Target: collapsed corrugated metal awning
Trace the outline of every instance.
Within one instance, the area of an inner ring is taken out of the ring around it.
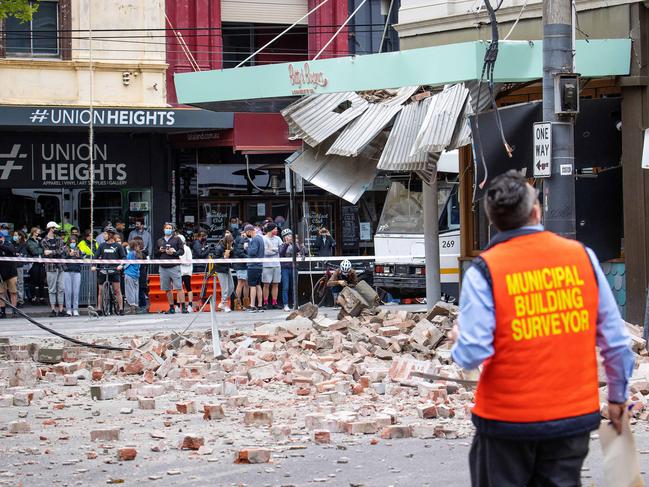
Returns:
[[[350,158],[337,155],[327,155],[327,151],[334,139],[333,137],[316,148],[308,148],[295,158],[289,161],[289,167],[303,178],[317,186],[348,201],[353,204],[357,203],[360,198],[375,178],[377,161],[381,150],[385,142],[386,136],[381,134],[366,146],[354,160],[354,164],[350,164]]]
[[[392,171],[416,171],[425,169],[431,154],[424,150],[417,151],[411,155],[411,150],[414,145],[416,138],[432,99],[427,98],[421,101],[412,103],[403,107],[396,120],[391,130],[377,167],[378,169]]]
[[[462,113],[467,102],[469,91],[463,84],[456,84],[433,96],[414,144],[411,150],[411,155],[420,151],[435,152],[441,152],[451,145],[454,135],[458,129],[457,121]]]
[[[370,105],[367,101],[353,92],[322,95],[311,95],[291,105],[281,112],[287,122],[294,137],[304,140],[308,144],[313,147],[317,146],[350,122],[364,113]]]
[[[389,124],[397,113],[403,108],[403,104],[415,93],[418,87],[406,87],[396,90],[395,96],[377,103],[370,104],[368,109],[345,128],[326,154],[333,154],[350,157],[354,157],[375,137]]]

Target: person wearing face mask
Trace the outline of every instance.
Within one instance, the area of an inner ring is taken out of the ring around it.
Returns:
[[[137,218],[135,221],[135,228],[129,233],[128,240],[130,243],[136,236],[142,239],[144,243],[144,247],[142,250],[146,251],[146,255],[152,255],[153,251],[153,244],[151,235],[149,231],[145,227],[143,218]]]
[[[63,308],[64,306],[64,272],[62,264],[54,263],[47,263],[45,266],[49,298],[51,310],[50,317],[64,316]],[[56,222],[52,221],[46,225],[47,233],[40,243],[43,250],[43,256],[47,258],[59,258],[63,257],[64,243],[59,234],[60,227]]]
[[[174,235],[174,226],[170,223],[165,223],[163,228],[164,236],[157,240],[155,248],[155,258],[169,261],[169,264],[159,264],[160,284],[161,290],[166,291],[167,298],[169,306],[169,314],[175,313],[174,300],[174,291],[177,291],[178,300],[181,304],[181,313],[188,313],[184,300],[184,293],[182,287],[181,263],[180,258],[184,253],[184,245],[179,237]]]
[[[32,304],[45,304],[45,273],[44,264],[35,261],[29,271],[29,277],[30,293],[32,297]],[[28,257],[41,257],[44,251],[40,243],[41,239],[39,227],[32,227],[26,245],[26,252]]]
[[[81,264],[77,263],[65,264],[64,285],[64,289],[66,313],[69,316],[79,316],[79,295],[81,280]],[[64,257],[68,259],[80,259],[85,258],[85,254],[81,252],[78,246],[78,236],[71,234],[64,249]]]
[[[191,249],[192,253],[193,259],[203,259],[207,258],[209,254],[209,250],[207,242],[207,233],[203,230],[198,232]],[[194,270],[197,272],[205,272],[206,264],[194,264]]]
[[[25,272],[28,272],[31,267],[31,263],[17,262],[17,306],[22,307],[26,298],[25,289],[25,281],[24,276]],[[12,243],[15,249],[16,255],[26,257],[26,244],[27,238],[25,233],[21,231],[14,231],[12,237]]]

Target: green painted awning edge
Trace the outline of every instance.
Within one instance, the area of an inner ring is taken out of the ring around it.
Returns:
[[[476,41],[387,53],[217,70],[188,73],[175,73],[174,78],[179,103],[188,105],[239,100],[262,99],[318,94],[391,88],[420,85],[439,85],[480,79],[483,58],[489,43]],[[631,39],[577,40],[576,53],[576,71],[586,78],[628,75],[630,71]],[[494,76],[495,82],[523,82],[542,78],[542,40],[529,41],[501,41]]]

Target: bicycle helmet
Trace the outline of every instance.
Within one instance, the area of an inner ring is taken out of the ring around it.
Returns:
[[[352,268],[352,265],[350,261],[346,259],[341,262],[340,267],[341,272],[345,273],[345,274],[349,272]]]
[[[104,228],[104,232],[108,233],[117,234],[117,230],[111,225],[109,225]]]
[[[281,236],[283,238],[288,235],[292,235],[292,230],[288,228],[287,228],[283,230],[282,229]]]

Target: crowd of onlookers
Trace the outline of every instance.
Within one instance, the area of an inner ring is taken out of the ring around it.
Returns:
[[[65,219],[61,225],[51,220],[45,227],[10,229],[7,224],[0,225],[0,257],[22,256],[71,260],[67,263],[0,261],[0,295],[17,308],[27,303],[50,305],[50,316],[78,316],[83,272],[88,269],[96,274],[96,288],[87,292],[97,293],[97,310],[101,314],[102,304],[101,286],[107,282],[113,287],[119,314],[144,312],[148,311],[148,275],[150,270],[159,273],[161,290],[165,291],[169,306],[167,313],[190,313],[198,310],[206,296],[196,296],[192,289],[192,275],[199,272],[205,282],[216,275],[220,286],[219,310],[229,313],[232,309],[254,312],[264,309],[290,309],[292,305],[293,272],[291,262],[281,262],[279,258],[301,258],[307,251],[289,228],[282,228],[269,217],[255,225],[233,218],[220,239],[216,239],[203,229],[185,235],[169,223],[164,225],[162,234],[156,241],[145,227],[143,220],[135,220],[133,229],[128,233],[124,222],[103,222],[103,232],[95,236],[88,229],[82,233]],[[326,228],[321,228],[309,247],[315,256],[332,256],[336,243]],[[149,259],[165,260],[158,265],[127,262]],[[5,302],[0,299],[0,318],[6,318]],[[214,263],[194,263],[194,259],[217,259]],[[113,259],[127,261],[121,264],[101,262]],[[92,259],[92,264],[81,264],[77,259]],[[262,261],[241,262],[256,258]],[[231,263],[222,260],[238,259]]]

